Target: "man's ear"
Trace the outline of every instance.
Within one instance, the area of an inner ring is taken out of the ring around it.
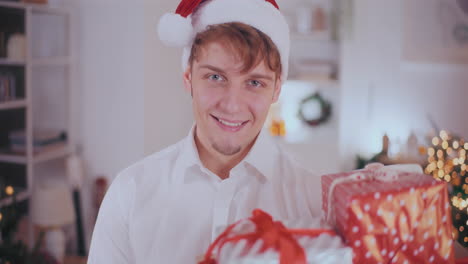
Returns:
[[[185,91],[191,93],[192,89],[191,74],[191,69],[192,68],[188,67],[187,68],[183,74],[183,80]]]
[[[278,78],[275,82],[275,86],[274,91],[272,103],[276,103],[278,101],[280,94],[282,85],[282,81],[281,78]]]

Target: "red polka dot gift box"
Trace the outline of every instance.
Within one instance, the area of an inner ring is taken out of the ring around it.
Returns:
[[[454,263],[451,216],[447,188],[447,184],[422,173],[420,167],[413,165],[406,165],[386,166],[373,164],[362,170],[336,174],[323,175],[321,179],[324,214],[327,221],[353,250],[353,263],[399,263],[404,264],[419,263]]]

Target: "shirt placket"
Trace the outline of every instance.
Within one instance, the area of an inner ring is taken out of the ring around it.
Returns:
[[[213,241],[222,231],[227,226],[228,222],[229,213],[234,194],[235,190],[235,182],[230,178],[220,182],[216,192],[213,210],[212,240]]]

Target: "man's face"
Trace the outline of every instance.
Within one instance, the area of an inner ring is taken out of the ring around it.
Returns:
[[[184,85],[186,90],[192,93],[193,101],[193,111],[196,124],[196,130],[197,138],[205,147],[227,156],[234,155],[249,147],[260,131],[267,116],[270,105],[277,101],[280,91],[281,81],[276,79],[276,74],[272,71],[262,62],[245,73],[241,73],[244,64],[229,50],[218,43],[214,42],[205,46],[198,57],[184,74]]]

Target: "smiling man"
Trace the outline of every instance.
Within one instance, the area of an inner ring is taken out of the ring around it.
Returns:
[[[319,179],[311,175],[299,166],[262,130],[270,105],[278,100],[282,84],[287,78],[289,47],[289,34],[288,27],[274,0],[214,0],[200,1],[182,0],[175,13],[162,16],[159,27],[160,39],[171,45],[184,47],[183,65],[184,69],[183,78],[186,91],[191,94],[195,124],[186,138],[164,150],[149,156],[120,173],[110,187],[102,204],[93,234],[89,263],[194,263],[224,227],[242,218],[248,217],[255,208],[264,209],[276,219],[285,220],[295,220],[319,215],[320,207]]]

